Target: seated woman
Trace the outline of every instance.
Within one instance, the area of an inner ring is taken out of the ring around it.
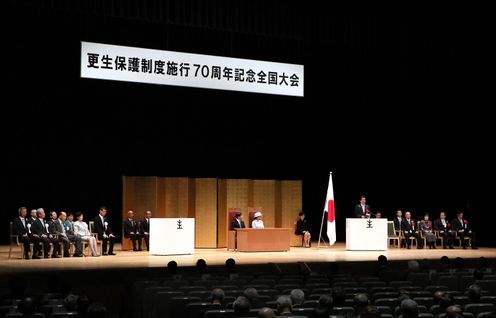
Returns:
[[[304,247],[309,248],[310,246],[311,235],[309,231],[310,229],[305,217],[305,214],[302,210],[299,214],[299,219],[296,223],[296,235],[299,235],[303,237],[303,243]]]
[[[429,214],[426,212],[422,221],[420,221],[419,225],[419,229],[421,230],[423,234],[426,239],[428,246],[429,244],[429,249],[436,249],[435,243],[436,241],[436,237],[433,231],[432,223],[429,219]]]
[[[83,215],[81,212],[77,212],[75,216],[77,220],[74,224],[74,231],[77,236],[81,238],[81,240],[89,242],[89,244],[91,251],[91,255],[96,257],[99,256],[98,251],[96,238],[92,235],[91,234],[88,228],[87,222],[83,222]]]
[[[256,212],[254,215],[254,220],[252,222],[252,228],[262,229],[264,228],[264,224],[262,220],[262,213],[260,212]]]

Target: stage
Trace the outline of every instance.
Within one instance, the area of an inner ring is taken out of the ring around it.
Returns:
[[[253,252],[249,253],[228,251],[224,248],[216,249],[196,249],[194,254],[190,255],[159,256],[151,255],[146,252],[120,251],[120,244],[116,244],[116,256],[108,256],[73,258],[26,260],[20,259],[20,248],[15,248],[12,253],[12,258],[8,259],[9,246],[0,246],[0,273],[25,272],[53,270],[64,270],[103,269],[148,268],[165,267],[169,261],[175,260],[180,267],[189,266],[195,266],[198,259],[204,259],[208,265],[224,265],[226,259],[233,258],[238,265],[251,264],[266,264],[270,262],[279,264],[301,262],[314,263],[375,261],[379,255],[384,254],[391,261],[417,259],[415,260],[430,259],[436,260],[445,255],[451,258],[462,257],[466,259],[484,257],[489,258],[496,258],[496,248],[481,248],[477,250],[456,248],[451,250],[447,249],[438,249],[434,250],[426,249],[405,249],[391,248],[387,251],[346,251],[344,243],[337,243],[331,247],[317,247],[315,242],[312,248],[293,247],[289,252]]]

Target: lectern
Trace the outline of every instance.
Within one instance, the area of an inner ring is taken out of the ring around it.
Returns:
[[[349,250],[365,251],[370,250],[381,250],[379,251],[387,250],[388,243],[387,228],[387,219],[375,219],[348,218],[346,221],[346,249]]]
[[[192,254],[194,253],[195,218],[150,218],[150,254],[161,255]]]

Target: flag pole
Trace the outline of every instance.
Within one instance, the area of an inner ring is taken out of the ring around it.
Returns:
[[[327,244],[325,240],[322,235],[323,226],[325,214],[326,213],[324,209],[322,216],[321,226],[320,228],[319,237],[318,246],[316,247],[320,248],[320,244],[322,240],[324,244],[325,245],[327,246]]]
[[[331,246],[327,244],[323,236],[322,235],[323,226],[325,217],[326,210],[324,207],[323,211],[319,236],[318,246],[316,247],[320,248],[320,245],[321,241],[323,242],[325,246]],[[326,193],[326,199],[327,201],[327,191]],[[326,205],[326,201],[325,203],[324,205]],[[332,172],[329,173],[332,174]]]

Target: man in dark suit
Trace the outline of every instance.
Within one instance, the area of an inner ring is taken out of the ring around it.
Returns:
[[[453,250],[453,236],[451,228],[451,224],[446,219],[446,212],[441,211],[443,212],[440,212],[440,218],[434,221],[433,226],[433,227],[435,231],[439,231],[439,233],[443,238],[443,248],[446,249],[447,244],[451,250],[452,248]]]
[[[48,258],[50,247],[50,243],[54,244],[53,245],[53,249],[52,258],[59,258],[61,257],[58,252],[59,250],[59,240],[55,237],[49,233],[49,225],[44,221],[45,215],[45,211],[41,208],[37,210],[37,219],[33,223],[31,227],[32,235],[34,242],[35,240],[33,255],[32,259],[39,259],[38,252],[42,246],[39,244],[43,244],[44,252],[44,258]]]
[[[139,224],[134,219],[134,212],[130,210],[127,214],[128,214],[128,218],[127,219],[123,221],[124,235],[125,238],[131,239],[133,246],[133,251],[142,251],[141,244],[141,237]],[[138,248],[136,248],[136,244],[138,241]]]
[[[240,228],[245,228],[245,224],[243,220],[243,216],[241,212],[236,212],[235,214],[235,218],[231,224],[231,229]]]
[[[411,219],[411,213],[408,211],[405,212],[405,217],[402,222],[402,228],[404,232],[405,239],[407,246],[408,249],[410,249],[411,243],[410,237],[414,237],[417,241],[417,248],[419,249],[423,248],[423,242],[421,241],[416,222],[415,221]]]
[[[474,233],[468,224],[468,221],[464,219],[464,214],[461,210],[457,214],[457,218],[452,221],[452,225],[453,229],[458,235],[462,243],[463,249],[467,249],[467,244],[465,238],[466,237],[471,237],[471,243],[472,249],[477,249],[476,238],[475,231]]]
[[[64,257],[70,257],[69,252],[70,242],[73,242],[75,247],[74,257],[83,257],[82,250],[82,242],[81,238],[75,235],[74,231],[72,227],[66,224],[67,215],[64,211],[60,211],[59,218],[53,221],[55,232],[59,235],[60,241],[64,243]]]
[[[32,209],[30,212],[30,216],[28,217],[27,218],[28,223],[32,224],[37,218],[37,211],[36,209]]]
[[[107,212],[106,208],[102,206],[99,210],[99,214],[94,220],[95,229],[98,235],[98,239],[102,241],[102,251],[103,249],[102,256],[113,255],[117,255],[113,251],[115,240],[115,236],[112,231],[105,216]],[[107,245],[109,245],[108,254],[107,251]]]
[[[369,205],[366,204],[366,200],[365,196],[361,196],[360,199],[360,203],[355,206],[355,214],[357,218],[370,218],[371,214],[371,210]]]
[[[143,221],[140,224],[141,229],[140,230],[141,235],[144,239],[147,249],[148,252],[149,250],[149,241],[150,223],[151,215],[152,215],[151,211],[146,211],[145,213],[145,217]]]
[[[402,230],[402,220],[403,222],[402,212],[401,210],[397,210],[395,219],[394,217],[393,219],[394,227],[395,227],[395,231],[399,231]]]
[[[28,226],[28,221],[26,220],[27,210],[24,206],[18,209],[19,217],[16,217],[13,221],[13,234],[18,236],[18,240],[23,243],[24,251],[24,258],[29,260],[30,246],[31,241],[29,235],[30,229]]]

